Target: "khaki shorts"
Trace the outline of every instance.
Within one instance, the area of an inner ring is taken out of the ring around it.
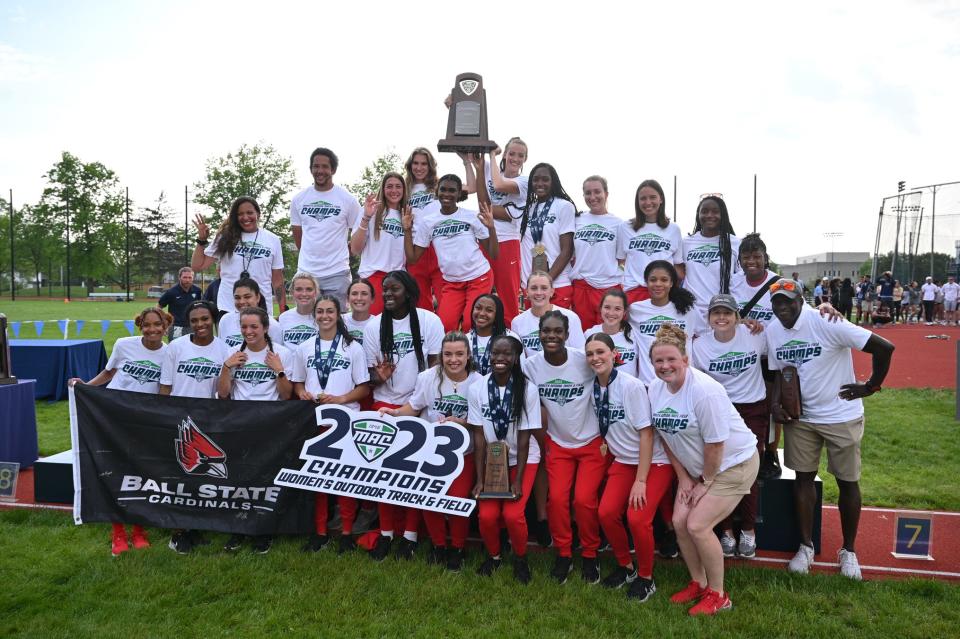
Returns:
[[[752,456],[747,460],[731,467],[718,474],[706,494],[725,497],[738,496],[749,494],[758,474],[759,464],[759,453],[754,449]]]
[[[819,468],[821,452],[825,443],[827,451],[827,470],[841,481],[855,482],[859,481],[861,472],[861,455],[860,444],[864,431],[864,418],[861,417],[851,421],[833,424],[817,424],[801,421],[792,422],[784,427],[784,461],[786,466],[798,472],[816,472]]]

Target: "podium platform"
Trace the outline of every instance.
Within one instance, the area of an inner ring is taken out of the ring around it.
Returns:
[[[38,459],[34,465],[34,500],[38,502],[67,504],[72,505],[74,500],[73,469],[73,450],[67,450],[51,456]]]
[[[794,506],[793,489],[796,473],[783,464],[783,449],[778,450],[783,474],[778,479],[760,480],[760,490],[756,528],[758,549],[794,553],[800,545],[800,539]],[[813,539],[815,551],[819,555],[821,547],[823,481],[818,475],[815,479],[816,500],[813,525]]]

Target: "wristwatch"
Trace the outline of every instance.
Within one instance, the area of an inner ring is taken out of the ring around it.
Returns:
[[[284,371],[279,371],[281,372],[276,373],[276,378],[285,378],[286,376]]]

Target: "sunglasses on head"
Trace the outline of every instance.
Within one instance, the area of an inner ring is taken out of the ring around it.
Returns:
[[[779,291],[798,292],[799,288],[798,284],[792,281],[779,281],[769,286],[769,292],[772,294]]]

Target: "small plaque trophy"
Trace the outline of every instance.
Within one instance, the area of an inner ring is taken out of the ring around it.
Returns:
[[[483,488],[482,492],[477,497],[481,499],[511,499],[515,497],[509,486],[508,458],[508,449],[505,441],[496,441],[487,444]]]
[[[793,366],[787,366],[780,370],[781,380],[781,405],[785,412],[792,420],[796,420],[800,418],[802,411],[802,398],[798,370]]]
[[[496,148],[497,144],[488,139],[487,115],[486,99],[481,76],[474,73],[462,73],[457,76],[455,85],[451,92],[452,102],[449,109],[446,139],[438,141],[438,151],[445,152],[486,153]]]
[[[540,271],[549,273],[549,263],[544,245],[539,243],[533,248],[532,267],[532,272],[536,272]]]
[[[12,375],[12,364],[10,354],[9,344],[7,336],[7,319],[5,315],[0,312],[0,385],[13,384],[17,383],[17,379]]]

